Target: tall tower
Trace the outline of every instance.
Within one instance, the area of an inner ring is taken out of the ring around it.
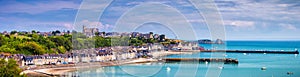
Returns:
[[[83,24],[83,29],[82,33],[86,32],[85,31],[85,26]]]

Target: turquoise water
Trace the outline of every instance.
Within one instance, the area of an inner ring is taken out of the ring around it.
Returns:
[[[227,41],[226,44],[226,49],[229,50],[277,50],[281,51],[282,50],[287,51],[291,51],[292,49],[292,51],[296,49],[299,49],[300,47],[300,41]],[[210,44],[203,44],[199,45],[202,46],[206,49],[212,49],[212,45]]]
[[[266,54],[260,53],[256,54],[252,53],[251,54],[247,53],[246,54],[242,53],[227,53],[222,57],[230,58],[234,58],[239,60],[239,64],[227,64],[221,65],[223,64],[209,63],[156,63],[136,64],[117,66],[99,68],[95,68],[73,72],[68,74],[83,77],[95,77],[99,76],[116,77],[143,76],[166,77],[172,77],[176,76],[183,77],[188,77],[193,76],[202,77],[211,75],[215,76],[226,77],[300,77],[300,56],[293,54]],[[256,49],[274,50],[272,49],[281,50],[293,50],[300,47],[300,42],[293,42],[289,41],[285,42],[282,41],[278,42],[273,41],[273,42],[267,41],[269,42],[261,41],[241,41],[239,42],[235,41],[233,42],[227,42],[228,48],[236,49],[240,48],[258,50]],[[202,52],[204,53],[200,53],[181,55],[171,55],[166,57],[175,58],[207,58],[211,57],[211,55],[216,53],[206,53]],[[266,70],[261,70],[262,67],[266,67]],[[287,74],[287,72],[293,72],[293,74]]]

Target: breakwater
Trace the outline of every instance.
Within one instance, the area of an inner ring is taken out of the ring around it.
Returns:
[[[236,59],[228,58],[166,58],[162,59],[165,60],[167,62],[224,62],[226,64],[233,64],[231,63],[236,64],[237,64],[240,62]]]
[[[273,51],[269,50],[271,51],[267,50],[180,50],[184,52],[186,51],[189,52],[187,51],[196,52],[219,52],[234,53],[265,53],[280,54],[299,54],[298,50],[292,51]]]

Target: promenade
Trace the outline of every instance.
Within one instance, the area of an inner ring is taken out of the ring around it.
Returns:
[[[26,70],[22,72],[22,73],[26,74],[30,76],[64,76],[64,73],[78,70],[82,69],[97,68],[109,66],[115,66],[127,64],[132,64],[143,63],[154,62],[161,61],[158,59],[164,56],[171,55],[187,54],[191,54],[191,52],[178,52],[169,51],[165,52],[153,52],[148,54],[154,55],[152,57],[144,58],[135,58],[131,59],[117,60],[111,61],[99,62],[95,62],[79,63],[73,64],[55,65],[45,65],[37,66],[34,68],[29,69],[31,70]]]

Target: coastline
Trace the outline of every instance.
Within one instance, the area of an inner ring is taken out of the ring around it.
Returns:
[[[67,72],[70,72],[82,69],[93,68],[97,68],[111,66],[115,66],[129,64],[135,64],[142,63],[155,62],[159,61],[158,59],[148,58],[138,58],[134,59],[130,59],[119,61],[101,62],[94,62],[86,63],[70,64],[65,66],[50,68],[40,68],[29,70],[25,70],[20,74],[26,74],[28,76],[44,76],[42,77],[49,76],[65,76],[63,75]],[[161,57],[169,55],[189,54],[192,54],[192,52],[180,52],[168,51],[166,52],[158,52],[150,53],[154,56],[152,57]]]
[[[154,57],[150,58],[139,58],[129,59],[117,61],[99,62],[80,63],[72,64],[60,65],[40,66],[43,68],[36,68],[29,70],[25,70],[20,74],[25,74],[28,76],[61,76],[65,76],[66,71],[67,72],[71,72],[84,69],[93,68],[97,68],[111,66],[115,66],[129,64],[136,64],[143,63],[156,62],[161,60],[158,58],[161,58],[165,56],[172,55],[189,54],[191,54],[201,52],[210,52],[208,51],[190,51],[192,50],[187,51],[183,50],[184,51],[174,51],[156,52],[152,52],[148,54],[150,54]]]

